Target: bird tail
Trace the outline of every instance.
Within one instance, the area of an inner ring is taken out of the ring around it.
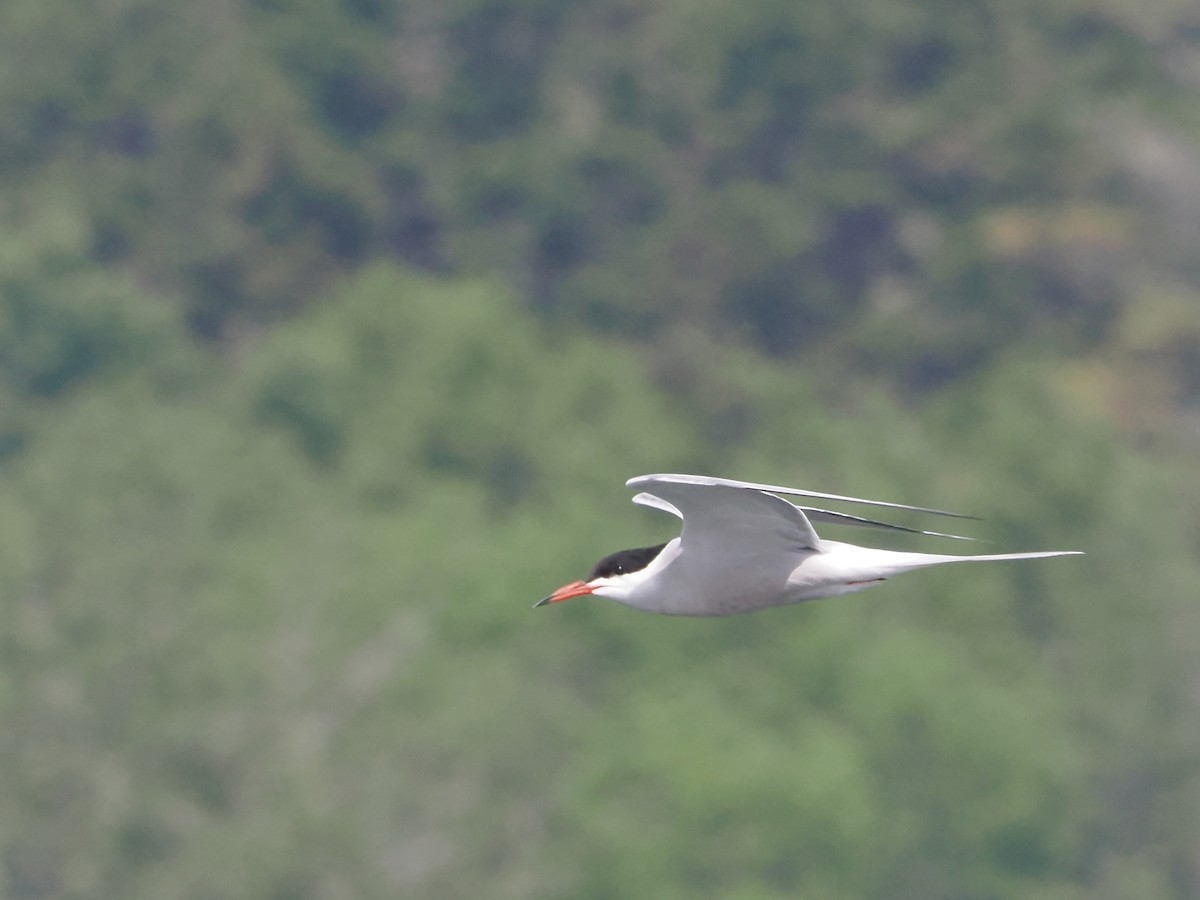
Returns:
[[[963,562],[984,562],[1029,559],[1076,555],[1083,555],[1081,551],[1040,551],[1014,553],[975,555],[954,555],[894,552],[889,552],[888,558],[878,560],[896,574],[936,565]]]

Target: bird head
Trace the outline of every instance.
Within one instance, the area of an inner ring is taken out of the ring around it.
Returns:
[[[537,603],[535,607],[592,594],[619,601],[626,601],[634,589],[652,576],[653,572],[647,570],[651,563],[659,557],[666,543],[655,546],[618,551],[605,557],[596,563],[586,581],[574,581],[564,585]]]

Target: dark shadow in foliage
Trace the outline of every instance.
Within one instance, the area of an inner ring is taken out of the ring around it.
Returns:
[[[295,365],[275,373],[262,389],[256,407],[256,416],[260,422],[280,427],[295,439],[299,447],[310,460],[321,466],[330,466],[335,463],[343,445],[343,424],[338,416],[339,404],[330,386],[320,373]]]
[[[443,97],[445,119],[452,133],[461,140],[475,141],[497,138],[526,124],[536,115],[540,102],[540,75],[562,11],[543,4],[531,7],[514,2],[492,2],[479,5],[456,20],[451,27],[450,36],[458,58],[449,86]]]
[[[474,218],[489,221],[501,220],[517,216],[522,212],[528,199],[525,190],[517,184],[487,178],[464,186],[464,204]]]
[[[342,0],[342,6],[356,17],[374,26],[391,30],[397,25],[402,5],[394,0]]]
[[[927,37],[905,44],[892,52],[892,85],[908,92],[924,91],[936,86],[952,69],[959,60],[954,45],[946,39],[937,37]]]
[[[751,135],[744,152],[745,160],[756,176],[765,181],[781,181],[786,177],[788,164],[792,159],[795,147],[804,135],[807,103],[801,95],[797,95],[778,104],[769,118]]]
[[[1135,86],[1151,86],[1158,90],[1162,78],[1161,57],[1163,40],[1148,41],[1116,16],[1099,8],[1082,7],[1079,12],[1066,17],[1049,30],[1055,44],[1069,58],[1088,57],[1094,72],[1094,83],[1097,88],[1127,96]],[[1193,46],[1199,29],[1195,24],[1184,25],[1181,20],[1176,20],[1175,33],[1186,41],[1189,31]]]
[[[89,251],[91,258],[100,263],[111,263],[123,259],[131,250],[133,243],[128,230],[114,217],[100,214],[92,225],[92,233]]]
[[[488,494],[488,511],[494,515],[500,515],[515,505],[529,494],[536,482],[537,472],[535,464],[525,453],[513,447],[498,447],[487,461],[484,481]]]
[[[890,165],[891,174],[903,193],[922,205],[941,208],[943,214],[948,215],[957,208],[966,209],[977,194],[987,184],[983,174],[966,162],[949,163],[930,159],[918,149],[897,154]]]
[[[365,138],[378,132],[402,107],[402,98],[394,87],[375,79],[363,72],[342,69],[330,73],[319,79],[317,87],[317,104],[324,119],[342,136],[349,139]]]
[[[584,262],[588,255],[590,240],[587,224],[582,215],[572,212],[561,211],[549,214],[537,228],[530,266],[533,278],[533,293],[536,302],[545,310],[557,309],[562,305],[558,302],[557,287],[566,274]]]
[[[186,748],[181,748],[169,754],[165,762],[171,780],[179,791],[186,795],[208,813],[229,813],[233,807],[232,791],[226,771],[209,749],[197,744]]]
[[[538,227],[536,241],[536,265],[554,274],[577,266],[586,258],[589,241],[586,223],[580,215],[570,212],[561,212],[551,216]]]
[[[776,181],[784,178],[795,147],[804,136],[813,100],[812,87],[806,83],[807,71],[802,62],[812,56],[812,50],[802,36],[792,33],[767,31],[733,48],[727,55],[716,100],[720,107],[739,106],[749,95],[757,95],[766,101],[767,112],[747,136],[741,147],[740,159],[757,177],[767,181]]]
[[[234,161],[238,156],[239,136],[228,123],[221,120],[213,114],[186,126],[184,131],[185,139],[200,152],[202,156],[218,161],[229,163]]]
[[[185,269],[185,283],[188,289],[187,294],[193,299],[187,312],[187,323],[192,333],[207,340],[219,340],[224,337],[228,321],[246,308],[247,298],[244,291],[244,270],[240,261],[232,256],[198,263]]]
[[[721,308],[722,318],[749,335],[754,344],[772,355],[781,356],[792,352],[827,328],[836,314],[814,288],[811,269],[806,260],[800,259],[766,266],[760,271],[731,279],[723,290]]]
[[[1189,406],[1194,410],[1200,408],[1200,343],[1191,338],[1186,337],[1169,343],[1167,355],[1178,382],[1180,390],[1180,402]]]
[[[384,172],[382,178],[387,204],[387,210],[382,227],[385,243],[400,260],[424,269],[441,271],[447,268],[441,247],[443,226],[432,203],[427,200],[424,175],[414,167],[394,166]]]
[[[19,457],[29,445],[29,434],[18,426],[0,425],[0,463]]]
[[[1034,822],[1014,822],[1000,830],[990,841],[991,850],[1000,865],[1005,871],[1019,873],[1028,879],[1036,879],[1052,871],[1055,853],[1047,845],[1052,836],[1047,834],[1048,826]]]
[[[887,210],[878,205],[846,209],[837,213],[822,240],[818,253],[823,270],[848,298],[858,299],[873,276],[895,262],[894,245],[891,241],[891,218]],[[887,258],[889,249],[893,250],[892,259]]]
[[[143,112],[131,111],[100,124],[98,143],[113,152],[132,158],[144,158],[149,156],[155,151],[157,144],[157,134],[149,118]]]
[[[372,232],[370,217],[354,199],[337,191],[319,191],[307,196],[299,208],[299,214],[303,220],[315,223],[322,231],[324,247],[331,255],[344,262],[354,262],[360,260],[365,254]]]
[[[17,110],[17,114],[0,127],[0,166],[7,170],[44,163],[57,157],[61,151],[70,147],[69,139],[75,126],[70,108],[62,99],[55,97],[46,97]]]
[[[1057,331],[1060,348],[1078,352],[1096,347],[1107,338],[1119,317],[1123,291],[1122,272],[1115,271],[1111,261],[1101,258],[1097,249],[1086,253],[1075,254],[1078,259],[1069,259],[1066,253],[1049,253],[1045,259],[1037,259],[1027,266],[1032,287],[1030,294],[1031,307],[1025,317],[1030,325],[1042,324]]]
[[[18,280],[0,285],[0,313],[6,324],[0,335],[0,380],[20,393],[45,398],[58,396],[85,380],[135,358],[141,339],[137,329],[121,315],[103,307],[101,299],[93,305],[75,306],[56,298],[53,287],[47,291],[44,282],[36,286]]]
[[[243,214],[248,223],[257,227],[270,243],[279,244],[294,240],[305,227],[315,226],[321,235],[324,248],[334,257],[345,262],[357,261],[364,255],[372,234],[372,223],[369,216],[354,199],[341,192],[315,184],[305,178],[297,166],[285,159],[279,159],[274,165],[267,183],[244,203]]]
[[[38,842],[24,836],[7,844],[3,852],[6,888],[6,896],[31,900],[59,896],[62,889],[63,861],[46,841]]]
[[[900,382],[909,392],[918,395],[936,390],[964,378],[989,364],[994,357],[994,347],[981,335],[976,335],[972,341],[958,336],[939,341],[928,341],[906,355],[908,360],[900,367]]]
[[[459,449],[447,431],[443,429],[433,429],[422,445],[421,463],[427,468],[436,472],[455,475],[467,475],[471,470],[470,460]]]
[[[628,223],[638,225],[650,224],[664,212],[667,204],[667,193],[663,184],[648,167],[638,164],[634,159],[610,154],[594,153],[582,158],[577,165],[577,170],[588,191],[588,210],[591,215],[598,216],[618,225]]]
[[[117,836],[117,841],[120,852],[126,861],[134,865],[146,865],[161,862],[174,854],[180,845],[179,836],[164,823],[146,818],[136,818],[119,829]]]
[[[614,122],[631,125],[639,123],[642,116],[644,105],[643,91],[635,74],[627,69],[613,74],[609,80],[605,96],[605,105],[609,115]]]
[[[722,294],[721,317],[747,331],[755,345],[774,355],[786,355],[852,318],[863,305],[871,280],[881,272],[904,264],[892,238],[891,217],[882,206],[868,206],[848,209],[836,214],[813,253],[765,265],[759,270],[730,279]]]

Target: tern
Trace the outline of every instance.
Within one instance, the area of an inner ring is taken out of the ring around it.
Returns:
[[[535,607],[588,595],[607,598],[635,608],[668,615],[724,616],[861,591],[905,572],[948,563],[997,561],[1080,555],[1080,551],[1048,551],[979,555],[946,555],[877,549],[819,538],[812,522],[869,527],[965,540],[962,536],[898,526],[853,515],[793,504],[778,494],[852,503],[966,519],[974,517],[928,508],[720,478],[677,474],[656,474],[631,478],[626,486],[640,490],[633,502],[671,513],[684,521],[681,535],[661,545],[618,551],[599,560],[586,581],[571,581],[537,603]]]

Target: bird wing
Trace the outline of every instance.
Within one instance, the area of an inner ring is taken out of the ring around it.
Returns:
[[[634,502],[669,512],[683,519],[682,551],[724,555],[740,552],[760,554],[780,552],[789,554],[819,548],[819,539],[803,511],[786,500],[756,489],[746,489],[742,484],[706,483],[675,480],[675,475],[658,481],[659,476],[645,476],[628,482],[649,489],[633,497]]]
[[[647,492],[640,492],[631,499],[633,503],[662,510],[672,514],[681,519],[684,518],[679,510],[666,501]]]
[[[875,528],[884,530],[969,541],[976,540],[971,537],[947,533],[912,528],[847,514],[827,510],[801,506],[800,508],[811,522],[816,523],[854,526]]]
[[[957,518],[974,519],[978,517],[935,509],[891,502],[872,500],[765,484],[752,483],[712,477],[681,474],[655,474],[635,477],[628,480],[626,486],[642,488],[656,495],[662,495],[662,485],[720,486],[774,494],[782,494],[853,503],[926,513]]]
[[[820,523],[875,528],[884,530],[971,541],[976,540],[970,537],[908,527],[838,512],[805,506],[797,506],[811,523]],[[632,498],[634,503],[662,510],[682,519],[682,514],[670,503],[648,492],[641,492]]]
[[[821,543],[802,509],[770,493],[722,484],[707,484],[645,478],[636,481],[647,490],[633,498],[639,503],[675,514],[684,520],[674,557],[656,577],[645,585],[639,605],[662,612],[696,615],[719,615],[776,605],[787,590],[789,578],[805,559],[820,552]]]

